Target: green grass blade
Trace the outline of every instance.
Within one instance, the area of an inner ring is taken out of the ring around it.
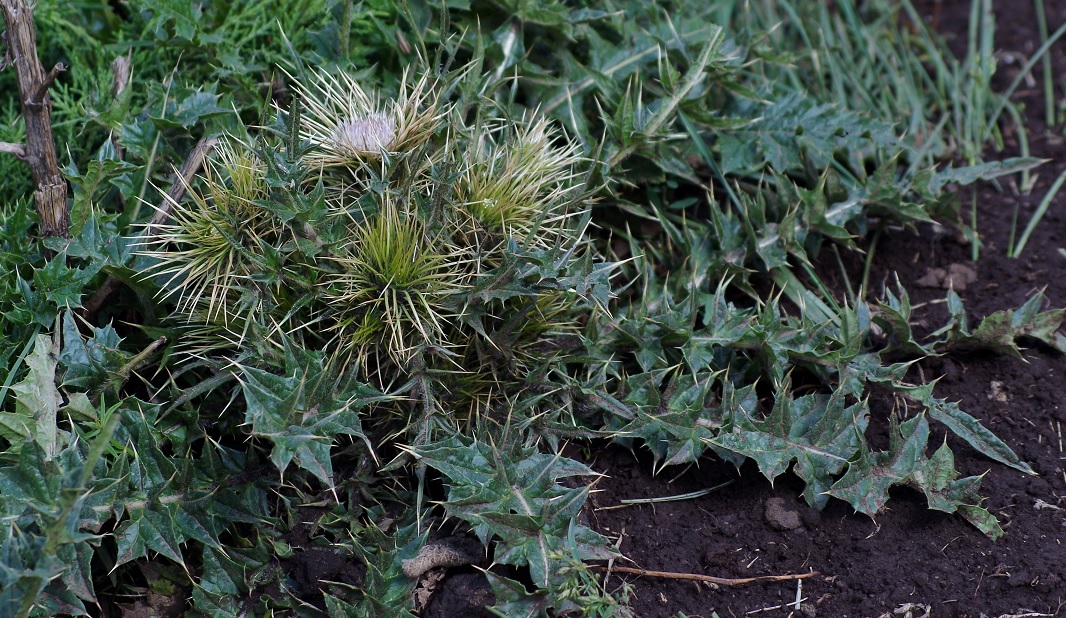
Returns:
[[[1018,258],[1028,241],[1030,236],[1039,224],[1049,208],[1052,202],[1058,193],[1066,179],[1066,170],[1059,175],[1043,199],[1034,213],[1021,237],[1011,253],[1010,257]]]

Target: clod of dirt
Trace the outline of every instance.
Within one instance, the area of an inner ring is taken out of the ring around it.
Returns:
[[[1026,488],[1026,493],[1033,496],[1044,496],[1051,493],[1051,487],[1048,481],[1042,478],[1036,478],[1029,481]]]
[[[480,548],[480,543],[467,537],[450,537],[439,541],[432,542],[424,546],[414,558],[402,561],[402,569],[405,575],[413,579],[417,579],[431,569],[442,567],[454,567],[475,564],[481,560],[480,552],[472,546],[476,545]]]
[[[965,291],[967,286],[977,280],[977,273],[973,268],[965,264],[954,263],[945,268],[929,268],[924,276],[916,281],[915,285],[928,288],[951,289],[958,291]]]
[[[1025,570],[1023,570],[1012,573],[1008,580],[1009,586],[1016,587],[1029,586],[1034,583],[1034,579],[1030,572]]]
[[[495,615],[486,608],[496,604],[496,599],[489,582],[485,575],[479,572],[467,573],[459,572],[447,577],[420,615],[424,618],[449,618],[461,616],[465,618],[491,618]]]
[[[803,523],[800,514],[796,511],[787,509],[785,500],[778,497],[771,497],[766,502],[765,519],[772,528],[782,531],[794,530],[802,527]]]

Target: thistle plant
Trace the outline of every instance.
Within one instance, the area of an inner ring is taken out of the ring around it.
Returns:
[[[461,452],[490,443],[530,457],[530,445],[543,438],[555,444],[584,430],[574,424],[584,324],[609,298],[611,265],[600,262],[584,233],[589,221],[590,190],[586,186],[578,147],[545,119],[532,114],[512,119],[496,106],[478,101],[444,102],[442,93],[476,89],[449,88],[439,76],[406,74],[394,100],[369,90],[348,75],[317,71],[297,81],[293,106],[278,109],[278,121],[251,140],[228,139],[186,201],[173,205],[173,219],[143,251],[156,265],[150,270],[188,331],[182,343],[199,357],[233,372],[246,408],[243,424],[254,438],[272,444],[270,459],[289,478],[295,466],[336,494],[332,445],[339,434],[357,437],[343,452],[394,470],[444,443],[455,444],[457,428],[478,440]],[[543,504],[544,543],[564,548],[574,525],[579,532],[581,559],[609,556],[606,540],[573,521],[586,493],[530,479],[531,488],[569,496],[565,509],[550,501]],[[543,586],[556,579],[556,558],[515,548],[496,554],[515,566],[536,565]],[[482,540],[510,547],[521,540],[486,527]],[[460,110],[476,109],[471,122]]]
[[[481,103],[471,123],[457,109],[470,109],[470,101],[452,107],[442,100],[442,78],[406,72],[397,96],[388,100],[346,75],[317,71],[296,82],[293,109],[278,108],[278,123],[254,140],[226,140],[189,201],[173,205],[173,219],[145,252],[158,262],[150,274],[159,277],[165,294],[177,298],[176,312],[202,340],[215,337],[218,352],[253,366],[278,367],[283,348],[290,345],[323,352],[331,365],[343,366],[351,379],[371,382],[382,388],[418,379],[420,386],[411,389],[423,411],[471,419],[491,409],[506,415],[535,373],[540,381],[573,350],[580,323],[609,293],[609,280],[583,236],[590,201],[578,148],[547,120],[531,114],[511,119],[497,107]],[[467,400],[459,409],[443,409],[446,401]]]

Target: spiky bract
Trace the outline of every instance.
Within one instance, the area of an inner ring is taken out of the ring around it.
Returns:
[[[356,230],[354,239],[336,259],[339,272],[328,277],[325,289],[332,308],[339,316],[339,325],[351,345],[360,348],[384,342],[391,356],[401,363],[419,346],[442,346],[447,317],[446,307],[463,285],[466,275],[465,264],[451,252],[442,249],[444,245],[429,238],[417,218],[401,213],[395,205],[386,203],[374,217],[365,222]]]
[[[576,235],[568,224],[571,217],[579,211],[571,203],[582,194],[583,187],[578,178],[577,166],[581,161],[578,145],[562,137],[545,118],[527,118],[518,123],[499,120],[478,131],[477,139],[471,140],[467,166],[458,188],[464,209],[473,217],[475,226],[504,238],[510,237],[520,244],[538,248],[548,248],[566,243]]]
[[[267,194],[263,163],[245,146],[231,139],[220,143],[213,158],[209,160],[205,177],[206,191],[189,190],[190,201],[171,203],[171,223],[155,225],[155,238],[144,253],[160,260],[148,274],[165,277],[163,291],[167,296],[178,295],[178,311],[189,316],[196,314],[199,319],[228,326],[235,315],[232,310],[238,303],[242,283],[257,267],[257,248],[261,241],[276,235],[276,226],[271,216],[255,203]]]
[[[407,72],[403,77],[398,98],[383,103],[379,94],[366,91],[356,79],[346,74],[333,75],[321,70],[309,74],[307,79],[296,83],[300,104],[304,106],[300,135],[312,147],[305,157],[307,165],[320,168],[355,167],[381,158],[382,154],[410,151],[427,141],[436,129],[441,118],[436,91],[432,86],[431,74],[427,73],[416,83],[411,86]]]

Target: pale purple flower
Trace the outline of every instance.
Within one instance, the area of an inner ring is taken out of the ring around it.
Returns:
[[[344,151],[352,155],[375,154],[391,149],[396,139],[397,133],[395,119],[388,115],[381,113],[373,113],[366,116],[348,118],[340,122],[333,131],[332,140],[332,146],[338,150]]]

